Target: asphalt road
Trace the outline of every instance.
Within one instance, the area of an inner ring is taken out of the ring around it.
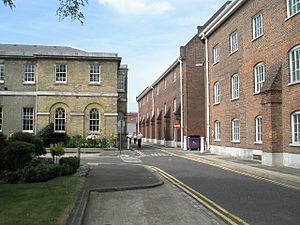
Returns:
[[[156,166],[175,177],[182,182],[191,187],[247,222],[252,225],[300,225],[300,192],[295,190],[283,187],[267,182],[220,169],[215,167],[169,155],[155,148],[143,147],[141,150],[144,156],[140,158],[144,164]]]

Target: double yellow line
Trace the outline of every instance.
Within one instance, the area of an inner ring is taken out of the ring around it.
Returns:
[[[249,225],[249,224],[240,218],[234,215],[225,209],[206,197],[190,187],[186,185],[171,175],[160,169],[156,167],[152,166],[150,166],[151,169],[157,172],[162,176],[189,195],[207,208],[215,214],[222,218],[226,222],[231,225]]]
[[[134,151],[141,157],[144,157],[145,156],[141,151],[137,150]]]

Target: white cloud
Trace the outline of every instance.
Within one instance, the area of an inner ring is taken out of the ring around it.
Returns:
[[[109,6],[116,10],[118,13],[126,15],[135,15],[156,14],[160,14],[164,12],[168,11],[172,9],[171,5],[168,1],[164,0],[159,0],[155,1],[151,0],[98,0],[100,4],[104,5],[105,6]]]

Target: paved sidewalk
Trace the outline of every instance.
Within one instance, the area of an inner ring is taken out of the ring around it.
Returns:
[[[177,188],[165,181],[153,171],[142,165],[124,163],[123,158],[119,156],[117,152],[104,152],[98,154],[90,155],[83,155],[81,162],[84,164],[90,163],[92,169],[87,177],[86,183],[68,220],[66,225],[182,225],[191,224],[214,225],[225,225],[223,221],[218,218]],[[128,150],[124,150],[121,156],[131,157],[135,157],[135,152]]]
[[[300,190],[300,169],[295,168],[283,167],[273,167],[261,165],[260,161],[251,160],[247,160],[229,156],[219,155],[208,153],[200,153],[200,151],[194,150],[183,150],[179,148],[169,148],[162,146],[149,144],[150,146],[158,148],[166,152],[192,160],[207,164],[231,171],[240,173],[245,175],[254,177],[258,179],[261,179],[287,187],[295,189]]]

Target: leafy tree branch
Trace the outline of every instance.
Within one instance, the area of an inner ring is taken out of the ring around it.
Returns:
[[[59,17],[59,19],[60,21],[67,17],[70,17],[72,21],[77,20],[82,24],[83,24],[85,17],[81,10],[83,6],[84,7],[88,4],[88,0],[59,0],[59,7],[56,12],[56,13]],[[14,3],[14,0],[2,0],[5,6],[7,6],[11,8],[12,9],[16,7]]]

